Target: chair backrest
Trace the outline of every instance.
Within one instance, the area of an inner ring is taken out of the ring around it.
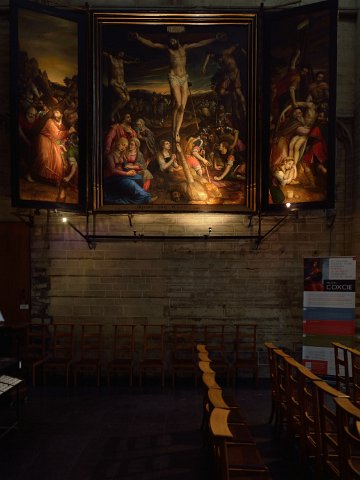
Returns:
[[[215,325],[204,325],[204,335],[206,347],[210,354],[210,358],[214,361],[221,360],[225,360],[227,353],[226,354],[225,333],[225,325],[220,324]]]
[[[273,352],[274,357],[275,373],[275,390],[276,402],[283,410],[286,416],[287,402],[286,379],[286,366],[285,359],[290,356],[287,353],[280,349],[274,349]]]
[[[195,325],[174,325],[172,335],[172,353],[173,361],[182,360],[195,360]]]
[[[196,347],[198,353],[208,353],[207,349],[205,344],[197,344]]]
[[[46,354],[47,347],[48,331],[48,326],[43,324],[31,324],[27,326],[26,335],[26,356],[33,358],[44,358]]]
[[[235,340],[234,344],[235,354],[235,359],[236,363],[240,363],[251,366],[256,365],[258,361],[257,352],[257,324],[236,324],[235,327]]]
[[[291,434],[295,436],[301,433],[301,415],[300,411],[301,407],[300,402],[301,397],[300,392],[300,378],[302,365],[291,357],[284,357],[285,365],[285,390],[287,397],[286,401],[288,412],[288,429]]]
[[[321,379],[304,366],[300,367],[298,367],[299,377],[299,400],[301,425],[300,442],[302,451],[306,454],[306,456],[315,458],[315,467],[317,471],[321,471],[321,438],[319,435],[318,423],[316,426],[318,406],[317,405],[317,399],[315,390],[314,381]]]
[[[74,341],[74,324],[64,323],[57,323],[53,325],[53,333],[51,351],[52,349],[52,356],[55,358],[61,358],[70,359],[73,357]]]
[[[232,438],[233,436],[228,426],[228,418],[231,411],[226,409],[220,408],[214,408],[210,415],[210,427],[211,431],[214,436]]]
[[[350,393],[350,381],[349,366],[350,362],[349,347],[337,342],[333,342],[335,367],[336,386],[337,390],[344,391],[349,395]]]
[[[135,325],[113,324],[113,360],[132,360],[134,355],[134,339]]]
[[[208,389],[208,398],[212,408],[219,408],[226,409],[230,410],[231,407],[227,404],[223,397],[222,388],[213,387]]]
[[[332,387],[327,383],[321,380],[316,380],[313,382],[315,389],[317,410],[315,418],[315,424],[320,439],[321,451],[322,472],[325,478],[329,477],[341,478],[340,459],[340,451],[336,411],[336,407],[335,398],[349,398],[345,393]]]
[[[199,368],[200,369],[202,373],[206,373],[215,374],[215,372],[211,366],[211,362],[207,361],[199,360],[198,364]]]
[[[203,384],[206,390],[210,388],[212,388],[221,389],[221,388],[217,382],[216,379],[215,372],[204,372],[202,376],[202,378]]]
[[[340,468],[343,480],[351,480],[360,479],[360,463],[359,459],[360,447],[360,409],[356,406],[347,398],[335,398],[338,426],[338,431],[341,448],[340,451]]]
[[[81,324],[80,352],[81,360],[100,360],[102,352],[102,334],[103,324]]]
[[[358,407],[360,407],[360,351],[354,348],[349,348],[348,351],[350,358],[352,378],[351,387],[351,397],[354,404]]]
[[[203,373],[202,378],[202,395],[203,411],[202,426],[207,437],[209,432],[210,424],[210,414],[213,408],[213,406],[209,398],[209,390],[218,389],[221,393],[221,387],[217,383],[215,378],[215,374],[207,373]]]
[[[268,360],[269,368],[269,373],[271,385],[272,392],[273,396],[275,394],[276,386],[275,384],[276,380],[276,369],[274,359],[274,355],[273,351],[277,348],[272,342],[265,342],[264,345],[267,351]]]
[[[147,324],[143,326],[143,360],[152,359],[156,359],[163,360],[164,354],[164,325]]]
[[[209,356],[208,352],[198,352],[198,355],[197,355],[199,363],[200,361],[204,362],[211,363],[211,360]]]

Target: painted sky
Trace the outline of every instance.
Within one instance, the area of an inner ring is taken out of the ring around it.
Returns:
[[[125,55],[138,61],[134,63],[124,64],[125,81],[129,90],[144,89],[155,93],[170,94],[168,79],[168,75],[170,66],[169,57],[166,51],[145,46],[133,39],[131,34],[135,31],[156,43],[167,44],[170,36],[165,25],[127,25],[119,23],[106,25],[101,29],[102,35],[101,42],[104,51],[114,54],[119,51],[124,51]],[[223,33],[228,39],[224,42],[215,42],[209,45],[187,50],[186,59],[186,68],[191,84],[192,93],[197,94],[210,91],[212,78],[219,67],[213,59],[208,63],[205,74],[202,73],[202,66],[207,52],[218,53],[232,45],[237,44],[246,50],[250,48],[248,44],[248,27],[239,25],[186,25],[179,37],[179,41],[183,45],[195,43],[205,39],[215,38],[217,33]],[[243,57],[243,63],[238,65],[242,75],[243,89],[246,92],[247,61]],[[106,62],[103,62],[103,76],[106,77]],[[108,80],[104,78],[104,84]]]
[[[27,52],[29,58],[34,57],[38,62],[41,70],[46,70],[51,81],[62,84],[65,77],[72,77],[78,73],[78,35],[77,24],[72,21],[29,10],[19,9],[19,44],[20,50]]]

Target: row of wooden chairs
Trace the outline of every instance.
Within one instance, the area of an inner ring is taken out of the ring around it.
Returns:
[[[37,371],[42,368],[44,384],[48,373],[61,370],[65,375],[65,383],[67,387],[70,379],[70,371],[72,371],[75,386],[79,374],[92,370],[95,374],[98,386],[100,384],[103,349],[103,334],[104,326],[99,324],[81,324],[76,326],[71,323],[57,323],[49,327],[44,325],[30,325],[27,331],[27,347],[22,359],[24,368],[30,369],[33,386],[37,381]],[[139,384],[141,385],[145,374],[149,371],[159,371],[163,387],[165,382],[165,325],[141,325],[143,326],[115,324],[112,327],[112,358],[107,364],[107,372],[108,384],[117,373],[123,371],[128,372],[130,385],[133,384],[134,361],[136,354],[135,349],[136,329],[140,327],[143,331],[142,339],[142,357],[139,362]],[[205,326],[203,335],[211,347],[214,364],[227,375],[234,370],[236,377],[239,369],[251,369],[256,379],[258,368],[256,344],[256,324],[233,325],[234,362],[230,362],[226,354],[226,327],[222,325]],[[172,382],[174,387],[176,377],[180,371],[189,371],[193,373],[195,385],[197,384],[198,369],[195,352],[195,346],[199,336],[199,332],[195,325],[173,325],[171,333],[171,352]],[[81,330],[77,356],[75,354],[75,328]]]
[[[241,412],[241,408],[233,396],[224,394],[217,381],[213,363],[206,345],[198,343],[197,347],[198,355],[198,364],[202,374],[203,398],[203,411],[202,426],[205,442],[212,454],[216,471],[215,478],[221,480],[249,479],[266,480],[271,478],[268,467],[264,464],[256,444]]]
[[[43,383],[46,384],[48,373],[61,372],[64,374],[66,387],[69,385],[70,372],[72,371],[75,386],[77,383],[79,373],[90,370],[94,371],[97,383],[99,386],[101,373],[101,363],[100,355],[102,347],[101,343],[102,333],[102,325],[90,324],[83,324],[79,325],[80,331],[80,339],[79,344],[80,350],[77,359],[74,355],[75,333],[75,325],[71,323],[52,324],[51,331],[45,325],[32,325],[28,327],[27,334],[26,350],[21,360],[23,369],[31,371],[32,383],[35,387],[36,381],[36,375],[39,368],[42,368]]]
[[[65,374],[65,385],[69,386],[69,375],[72,370],[75,387],[77,383],[78,374],[93,371],[96,376],[96,384],[100,386],[103,349],[103,324],[81,324],[76,327],[81,329],[78,358],[75,354],[75,324],[57,323],[52,326],[52,331],[50,335],[47,328],[43,326],[30,326],[28,334],[27,351],[23,359],[25,366],[31,367],[33,385],[35,385],[37,368],[41,366],[43,373],[43,381],[45,385],[47,373],[60,371]],[[135,325],[127,325],[113,324],[113,335],[112,358],[107,364],[107,376],[109,385],[114,375],[121,372],[127,372],[129,376],[129,385],[133,385],[134,356],[135,348]],[[161,370],[161,382],[164,386],[164,376],[163,347],[164,325],[144,325],[143,357],[140,363],[139,381],[141,385],[143,375],[148,368]]]
[[[286,435],[287,445],[299,447],[301,458],[301,465],[309,465],[314,470],[316,479],[360,479],[360,455],[359,431],[360,411],[351,401],[348,394],[343,391],[332,387],[285,352],[270,342],[266,342],[265,346],[268,353],[272,391],[272,412],[269,421],[274,421],[277,434],[281,434],[282,428],[286,424]],[[353,443],[350,448],[350,438]]]

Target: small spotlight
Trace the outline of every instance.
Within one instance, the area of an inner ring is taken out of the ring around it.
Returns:
[[[62,221],[63,223],[67,223],[68,220],[67,217],[62,217]]]
[[[287,202],[286,205],[287,208],[290,208],[291,207],[291,203],[289,202]]]

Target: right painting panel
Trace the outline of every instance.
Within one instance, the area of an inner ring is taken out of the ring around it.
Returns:
[[[334,201],[334,193],[336,98],[336,61],[337,2],[330,1],[310,6],[286,10],[264,15],[263,57],[264,61],[263,93],[264,99],[264,119],[262,187],[262,208],[266,210],[279,210],[290,204],[300,208],[332,208]]]

